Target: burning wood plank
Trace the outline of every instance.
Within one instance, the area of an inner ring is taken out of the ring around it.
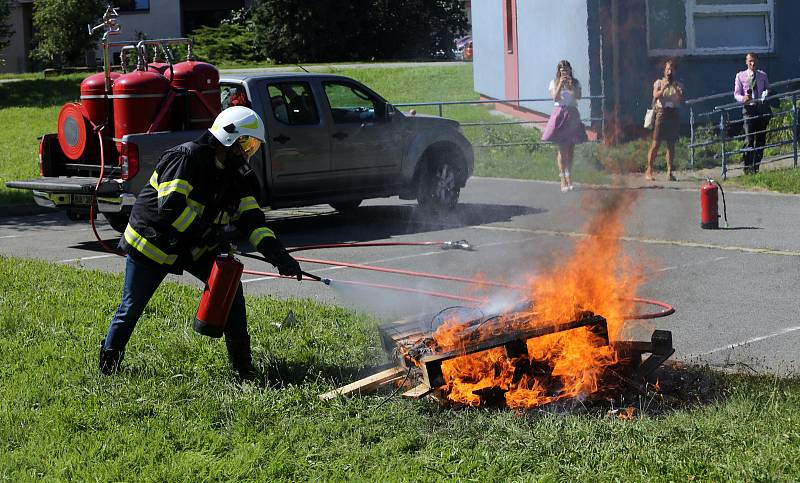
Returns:
[[[419,358],[417,362],[421,369],[423,380],[429,387],[436,388],[445,384],[442,372],[441,365],[444,361],[458,357],[484,351],[505,345],[507,354],[521,353],[525,348],[525,341],[541,336],[588,326],[601,327],[600,332],[607,334],[604,318],[596,315],[588,315],[577,320],[561,324],[541,327],[533,327],[497,336],[470,346],[465,346],[451,351],[426,355]]]

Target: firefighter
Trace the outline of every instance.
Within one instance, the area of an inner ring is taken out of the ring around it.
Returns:
[[[168,273],[180,274],[185,270],[204,282],[208,280],[214,259],[222,244],[225,227],[230,224],[248,237],[251,244],[284,275],[301,278],[301,268],[266,225],[264,214],[256,200],[253,173],[247,162],[265,140],[265,128],[262,120],[252,109],[236,105],[221,112],[209,130],[196,140],[166,150],[162,155],[147,185],[141,190],[131,213],[129,223],[118,246],[127,254],[122,299],[111,321],[100,348],[99,369],[102,374],[111,375],[119,370],[126,346],[145,307],[155,291]],[[230,363],[236,377],[240,379],[252,379],[257,375],[252,361],[242,287],[240,283],[224,331],[225,341]]]

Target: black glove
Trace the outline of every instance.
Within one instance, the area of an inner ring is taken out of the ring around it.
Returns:
[[[283,253],[275,265],[281,275],[296,277],[298,281],[302,280],[302,272],[299,263],[292,256],[285,252]]]
[[[224,239],[224,233],[223,229],[219,226],[212,224],[208,224],[202,231],[199,236],[200,238],[200,245],[205,245],[212,248],[220,244]]]
[[[270,237],[263,240],[259,245],[260,251],[267,261],[275,266],[280,274],[286,276],[291,276],[296,277],[298,281],[302,279],[302,272],[299,264],[286,250],[279,240]]]

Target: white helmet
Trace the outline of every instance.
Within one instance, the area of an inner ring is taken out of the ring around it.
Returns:
[[[264,125],[262,120],[256,112],[249,108],[242,106],[232,106],[222,111],[216,118],[212,126],[209,130],[220,143],[227,147],[231,146],[238,139],[243,136],[247,136],[255,138],[264,143],[266,135]]]

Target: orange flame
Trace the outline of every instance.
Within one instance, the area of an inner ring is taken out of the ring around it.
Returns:
[[[600,382],[608,367],[619,362],[617,355],[604,336],[588,326],[526,340],[527,354],[509,356],[502,347],[446,360],[441,364],[445,380],[444,389],[449,399],[470,406],[481,405],[481,393],[490,390],[502,392],[505,404],[512,408],[533,407],[567,397],[585,397],[601,389]],[[616,340],[622,332],[624,315],[633,312],[633,297],[641,280],[641,270],[633,260],[622,255],[620,241],[624,228],[622,221],[636,199],[634,194],[621,190],[605,198],[585,230],[588,235],[579,239],[570,255],[560,259],[560,263],[530,281],[530,295],[534,303],[533,311],[521,317],[508,316],[495,322],[508,332],[519,328],[521,323],[528,328],[548,326],[574,321],[585,310],[606,318],[609,340]],[[449,350],[464,349],[468,341],[475,342],[475,327],[466,328],[461,321],[450,319],[445,321],[433,335],[436,344]]]

